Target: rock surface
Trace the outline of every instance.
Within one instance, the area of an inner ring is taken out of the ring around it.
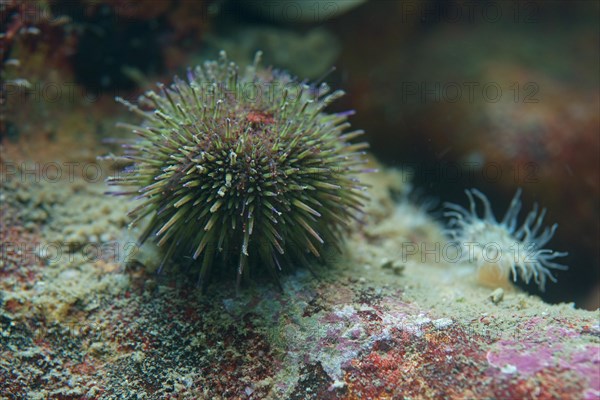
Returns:
[[[342,256],[331,256],[330,268],[317,268],[316,277],[303,270],[284,278],[281,292],[272,282],[255,282],[236,295],[233,282],[215,283],[203,296],[176,267],[159,277],[152,271],[153,249],[133,247],[122,216],[126,207],[111,197],[101,195],[104,184],[83,181],[24,184],[3,178],[2,225],[2,258],[0,290],[0,390],[6,398],[222,398],[271,399],[514,398],[548,398],[594,399],[600,397],[600,329],[597,312],[577,310],[570,304],[550,305],[510,287],[499,296],[497,291],[477,286],[471,267],[451,263],[442,256],[445,241],[439,225],[401,195],[408,188],[401,173],[386,171],[370,175],[372,201],[361,225],[355,229]]]

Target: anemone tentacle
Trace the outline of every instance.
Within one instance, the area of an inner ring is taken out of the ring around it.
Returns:
[[[536,203],[533,208],[527,215],[520,226],[518,222],[518,216],[521,209],[520,195],[521,189],[517,190],[502,220],[498,222],[492,210],[490,202],[484,194],[477,189],[465,190],[469,203],[469,209],[450,203],[445,204],[446,211],[444,215],[450,218],[446,232],[461,249],[461,260],[476,264],[478,268],[491,264],[495,265],[502,273],[512,272],[514,282],[519,277],[527,283],[533,279],[543,291],[547,279],[557,282],[550,270],[567,270],[567,266],[551,261],[556,258],[567,256],[567,252],[558,252],[543,248],[553,236],[557,228],[557,223],[539,233],[546,213],[545,209],[539,210]],[[477,198],[483,207],[483,212],[481,217],[477,207]],[[494,257],[490,257],[487,253],[490,248],[496,250]]]

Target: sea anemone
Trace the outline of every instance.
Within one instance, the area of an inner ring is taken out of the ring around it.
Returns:
[[[139,242],[153,239],[164,251],[161,267],[171,259],[191,259],[203,287],[210,275],[230,273],[237,278],[237,286],[251,269],[268,271],[276,277],[282,269],[299,264],[310,266],[310,259],[320,258],[325,247],[338,247],[349,224],[362,210],[366,194],[355,174],[363,171],[365,143],[351,143],[362,131],[343,132],[350,126],[346,119],[352,112],[325,114],[323,109],[342,95],[342,91],[330,92],[326,84],[313,85],[295,80],[286,73],[259,67],[259,52],[253,64],[242,70],[228,59],[223,51],[218,61],[212,61],[188,71],[186,82],[176,77],[169,88],[159,85],[159,92],[147,91],[137,107],[122,99],[118,99],[145,120],[140,126],[124,125],[140,136],[140,140],[125,146],[127,159],[134,163],[125,172],[109,179],[110,184],[132,188],[114,194],[135,195],[142,203],[130,212],[133,226],[149,216]]]
[[[527,283],[533,278],[543,292],[545,288],[546,279],[556,282],[555,278],[549,269],[566,270],[566,266],[553,262],[554,258],[566,256],[566,252],[557,252],[543,248],[553,236],[557,228],[555,224],[539,233],[546,212],[544,208],[538,215],[538,207],[536,203],[520,227],[517,220],[521,207],[520,197],[521,189],[517,190],[502,221],[498,222],[493,214],[490,203],[484,194],[475,189],[466,190],[470,206],[468,210],[458,205],[448,203],[444,206],[449,210],[443,214],[450,218],[448,231],[453,241],[460,249],[460,260],[475,264],[481,272],[489,272],[491,268],[503,279],[508,277],[511,272],[514,282],[519,277]],[[483,219],[478,214],[475,198],[479,199],[483,206]]]

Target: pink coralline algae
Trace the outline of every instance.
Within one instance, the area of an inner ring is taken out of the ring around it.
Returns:
[[[579,346],[569,346],[564,344],[560,338],[576,340],[582,335],[573,329],[559,327],[537,328],[535,323],[526,325],[527,335],[517,339],[521,340],[500,340],[491,347],[487,354],[487,359],[490,364],[505,377],[531,378],[549,371],[571,371],[579,377],[585,377],[588,387],[583,393],[583,399],[597,399],[600,395],[600,345],[583,344]]]

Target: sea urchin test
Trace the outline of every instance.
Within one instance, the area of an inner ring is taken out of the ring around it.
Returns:
[[[295,80],[287,73],[259,67],[260,52],[253,64],[244,69],[229,61],[223,51],[218,61],[209,62],[188,72],[186,81],[176,78],[169,87],[159,85],[159,92],[149,91],[134,105],[122,99],[116,99],[145,119],[139,126],[123,124],[138,135],[139,139],[125,146],[125,157],[131,164],[120,174],[109,179],[110,184],[122,187],[116,194],[135,196],[142,202],[130,212],[131,224],[143,226],[139,243],[152,239],[165,251],[161,265],[172,259],[190,259],[202,284],[213,274],[235,277],[238,283],[252,271],[267,271],[277,276],[282,269],[309,264],[311,258],[320,258],[325,247],[338,247],[349,224],[361,211],[365,200],[364,189],[356,177],[364,168],[366,143],[354,143],[350,140],[362,135],[362,131],[347,131],[350,112],[327,114],[322,111],[332,102],[343,95],[343,91],[330,92],[326,84],[313,85]]]

